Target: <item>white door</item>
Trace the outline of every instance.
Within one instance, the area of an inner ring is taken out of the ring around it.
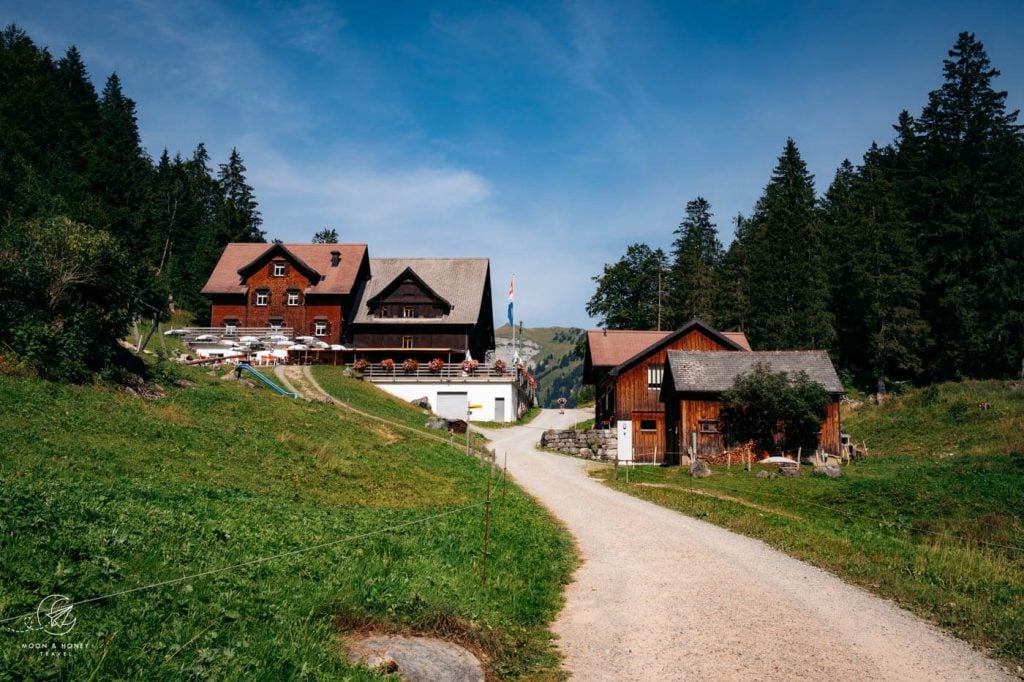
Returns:
[[[505,398],[495,398],[494,413],[494,421],[499,422],[505,422]]]
[[[437,403],[437,414],[448,419],[457,419],[466,420],[467,414],[468,401],[466,392],[438,392]]]

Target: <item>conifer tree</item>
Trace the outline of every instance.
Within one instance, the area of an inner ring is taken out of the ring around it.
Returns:
[[[922,271],[903,203],[891,175],[891,162],[895,155],[893,148],[880,149],[873,144],[851,182],[844,210],[844,245],[850,257],[843,264],[841,278],[844,286],[837,290],[846,303],[842,310],[847,316],[842,328],[847,337],[840,346],[846,353],[844,364],[870,377],[879,394],[886,393],[886,381],[891,378],[916,379],[922,372],[928,329],[920,311]]]
[[[247,182],[245,175],[246,168],[237,149],[233,148],[228,162],[219,166],[218,178],[222,199],[220,222],[227,242],[265,242],[265,232],[260,228],[262,220],[252,188]]]
[[[666,309],[670,327],[678,327],[694,317],[709,321],[713,319],[715,300],[715,274],[722,257],[722,245],[718,238],[716,226],[713,222],[710,204],[701,196],[686,204],[686,216],[675,232],[676,236],[673,246],[673,259],[668,278],[669,286]]]
[[[747,288],[750,281],[749,254],[749,222],[741,213],[734,218],[735,225],[734,240],[722,256],[721,263],[716,273],[715,293],[716,297],[712,322],[719,330],[746,330],[750,307],[750,303]]]
[[[909,197],[918,229],[926,273],[925,315],[931,321],[936,344],[928,372],[933,379],[1003,376],[1016,370],[1024,349],[1024,292],[1021,285],[1022,195],[1024,185],[1021,126],[1017,124],[1018,111],[1006,111],[1006,92],[993,89],[993,81],[1000,73],[992,67],[982,44],[972,33],[961,33],[944,64],[944,84],[932,93],[914,127],[914,136],[906,135],[900,149],[904,162],[912,165],[922,179]]]
[[[747,287],[750,303],[747,335],[753,344],[762,349],[832,349],[835,338],[833,320],[828,308],[828,284],[819,215],[816,209],[813,180],[793,140],[788,139],[771,179],[756,207],[751,222],[749,240],[749,277]]]
[[[99,127],[96,153],[93,157],[90,169],[93,190],[100,202],[111,232],[123,241],[129,252],[147,248],[143,212],[152,166],[141,145],[134,101],[123,94],[119,77],[114,72],[106,81],[99,107]]]

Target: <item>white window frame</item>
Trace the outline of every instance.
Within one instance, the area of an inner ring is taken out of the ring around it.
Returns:
[[[282,277],[286,276],[286,263],[282,262],[272,262],[272,275],[275,277]]]
[[[316,337],[324,337],[328,335],[328,321],[324,320],[314,320],[314,331],[313,335]]]
[[[299,292],[297,291],[288,291],[287,294],[287,306],[296,306],[300,305]]]
[[[664,365],[649,364],[647,367],[647,374],[648,390],[660,390],[664,375]]]
[[[257,306],[264,307],[269,305],[270,292],[266,290],[257,290],[256,293],[255,305]]]

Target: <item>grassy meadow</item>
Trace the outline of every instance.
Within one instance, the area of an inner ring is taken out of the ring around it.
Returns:
[[[0,679],[376,679],[376,673],[348,664],[341,636],[362,630],[435,634],[461,642],[480,654],[491,677],[559,678],[558,659],[547,630],[575,562],[570,537],[516,487],[497,487],[491,520],[489,581],[480,583],[486,474],[475,461],[444,443],[324,404],[295,401],[182,368],[196,386],[168,389],[164,399],[147,401],[107,386],[60,386],[35,379],[0,376],[0,509],[0,619],[34,612],[42,597],[61,593],[76,602],[165,581],[176,582],[74,607],[76,626],[65,636],[23,631],[19,620],[0,622]],[[422,422],[420,411],[371,393],[337,396],[397,422]],[[317,545],[319,549],[182,580],[176,579]]]
[[[617,489],[757,538],[895,601],[1005,660],[1024,664],[1024,490],[1024,392],[1005,382],[970,382],[910,391],[880,406],[870,404],[844,415],[843,428],[859,442],[867,441],[870,457],[844,468],[842,479],[811,476],[807,466],[799,479],[757,479],[737,465],[714,467],[712,477],[692,480],[685,468],[634,467],[614,482],[610,466],[594,472]]]

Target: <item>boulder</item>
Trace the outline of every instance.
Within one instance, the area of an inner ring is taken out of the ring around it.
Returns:
[[[697,459],[690,467],[690,474],[692,477],[701,478],[711,476],[711,470],[708,464],[702,460]]]
[[[831,478],[838,478],[842,476],[842,469],[838,464],[828,463],[822,466],[814,467],[813,474],[824,476]]]
[[[430,418],[429,418],[425,424],[426,428],[435,429],[448,429],[448,424],[447,420],[441,417],[435,416]]]
[[[779,467],[778,472],[778,476],[783,477],[801,477],[801,470],[799,466],[790,466],[784,465]]]
[[[773,476],[771,472],[765,470],[757,471],[756,478],[761,479],[769,479]]]
[[[408,401],[412,404],[423,409],[430,409],[430,403],[427,397],[421,397]]]

